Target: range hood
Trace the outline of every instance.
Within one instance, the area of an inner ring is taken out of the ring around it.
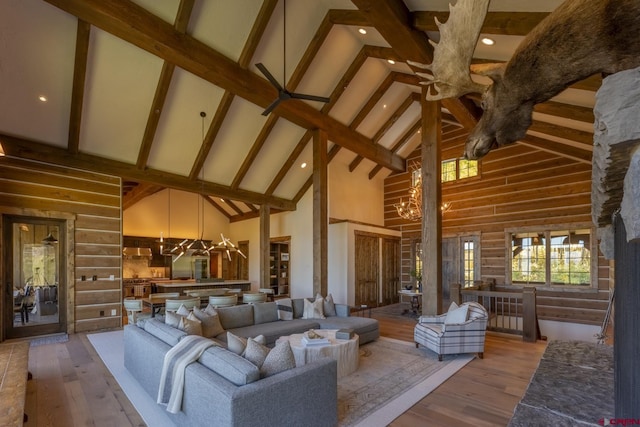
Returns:
[[[152,258],[152,253],[151,248],[129,247],[123,247],[123,256],[129,258]]]

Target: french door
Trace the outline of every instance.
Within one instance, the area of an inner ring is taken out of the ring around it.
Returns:
[[[65,221],[52,219],[9,215],[2,215],[2,254],[3,258],[2,279],[4,284],[3,301],[3,335],[5,339],[36,336],[66,331],[66,288],[66,242]]]

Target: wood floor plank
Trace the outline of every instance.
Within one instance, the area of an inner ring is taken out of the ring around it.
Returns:
[[[31,347],[29,355],[29,368],[35,378],[27,383],[27,396],[25,408],[30,418],[25,427],[74,426],[145,426],[144,422],[94,350],[85,333],[71,334],[68,342]],[[506,426],[517,404],[524,393],[546,347],[546,342],[523,343],[521,337],[511,337],[500,334],[487,334],[484,359],[475,359],[430,394],[391,423],[392,427],[412,427],[416,426],[451,427]],[[413,342],[413,330],[417,320],[397,313],[378,315],[375,308],[371,316],[379,320],[381,336]]]

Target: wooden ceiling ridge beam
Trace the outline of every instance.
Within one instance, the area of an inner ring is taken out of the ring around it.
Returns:
[[[140,170],[135,165],[84,153],[70,154],[68,150],[51,145],[27,140],[7,135],[0,134],[0,139],[7,155],[15,157],[56,164],[65,167],[92,171],[142,182],[146,182],[194,193],[204,193],[260,205],[267,205],[285,210],[295,210],[295,204],[291,200],[240,189],[234,190],[227,186],[219,184],[201,181],[192,181],[187,177],[163,171],[151,169]]]
[[[216,140],[219,132],[236,95],[226,89],[217,108],[204,140],[197,155],[189,175],[190,179],[194,180],[197,179]],[[278,0],[265,0],[252,27],[239,58],[238,65],[245,69],[248,67],[272,15]]]
[[[277,91],[267,80],[252,72],[241,67],[235,62],[202,42],[186,34],[177,33],[173,27],[135,3],[123,0],[113,0],[106,2],[99,0],[45,0],[45,1],[161,58],[169,61],[189,72],[262,107],[267,107],[277,95]],[[321,113],[310,105],[300,100],[290,100],[278,106],[274,112],[299,126],[309,129],[322,129],[331,137],[332,141],[385,166],[393,170],[404,170],[404,160],[383,147],[370,145],[370,140],[363,135],[350,129],[338,121]]]
[[[84,21],[79,19],[77,25],[74,67],[69,123],[68,140],[68,149],[70,153],[75,154],[79,151],[80,130],[81,126],[87,65],[90,36],[90,24]]]
[[[394,112],[382,125],[374,135],[372,138],[372,143],[377,144],[380,140],[407,110],[416,100],[412,92]],[[361,162],[364,158],[358,154],[349,165],[349,171],[353,172]]]
[[[482,26],[481,33],[485,34],[504,35],[525,36],[541,21],[550,13],[547,12],[488,12]],[[411,13],[411,21],[413,27],[422,31],[428,31],[439,32],[434,19],[435,17],[441,22],[446,22],[449,16],[449,12],[419,11],[415,11]]]
[[[368,17],[372,24],[396,52],[402,57],[403,61],[410,60],[423,63],[431,63],[433,58],[433,50],[425,33],[412,27],[412,16],[404,2],[400,0],[352,0],[356,7]],[[460,99],[445,99],[440,102],[444,107],[452,113],[465,128],[472,129],[477,123],[480,112],[475,106]]]
[[[153,143],[159,122],[165,103],[175,68],[175,65],[165,60],[163,64],[150,109],[136,163],[137,168],[142,170],[146,167]],[[195,0],[181,0],[179,6],[173,25],[176,31],[183,34],[186,32],[193,10]]]
[[[329,34],[333,25],[330,19],[330,15],[328,12],[323,19],[312,39],[297,65],[288,82],[284,82],[289,91],[295,91],[300,82],[309,68],[316,55]],[[265,143],[278,118],[276,114],[271,114],[267,120],[244,160],[231,185],[232,188],[238,188],[254,162]]]

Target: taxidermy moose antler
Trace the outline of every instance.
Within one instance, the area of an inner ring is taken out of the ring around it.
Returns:
[[[415,67],[431,70],[434,74],[415,73],[426,79],[423,84],[432,85],[436,93],[426,95],[429,101],[465,95],[472,92],[483,93],[482,101],[483,115],[468,137],[465,148],[465,158],[477,159],[487,154],[494,145],[500,146],[512,143],[524,137],[531,123],[534,104],[546,101],[572,84],[596,73],[610,74],[640,66],[640,0],[567,0],[543,20],[525,37],[507,64],[488,64],[471,66],[471,60],[489,4],[489,0],[458,0],[456,6],[450,6],[450,17],[444,25],[436,20],[441,36],[440,43],[434,45],[434,61],[429,65],[409,62]],[[486,87],[471,80],[470,71],[490,77],[494,83]]]

